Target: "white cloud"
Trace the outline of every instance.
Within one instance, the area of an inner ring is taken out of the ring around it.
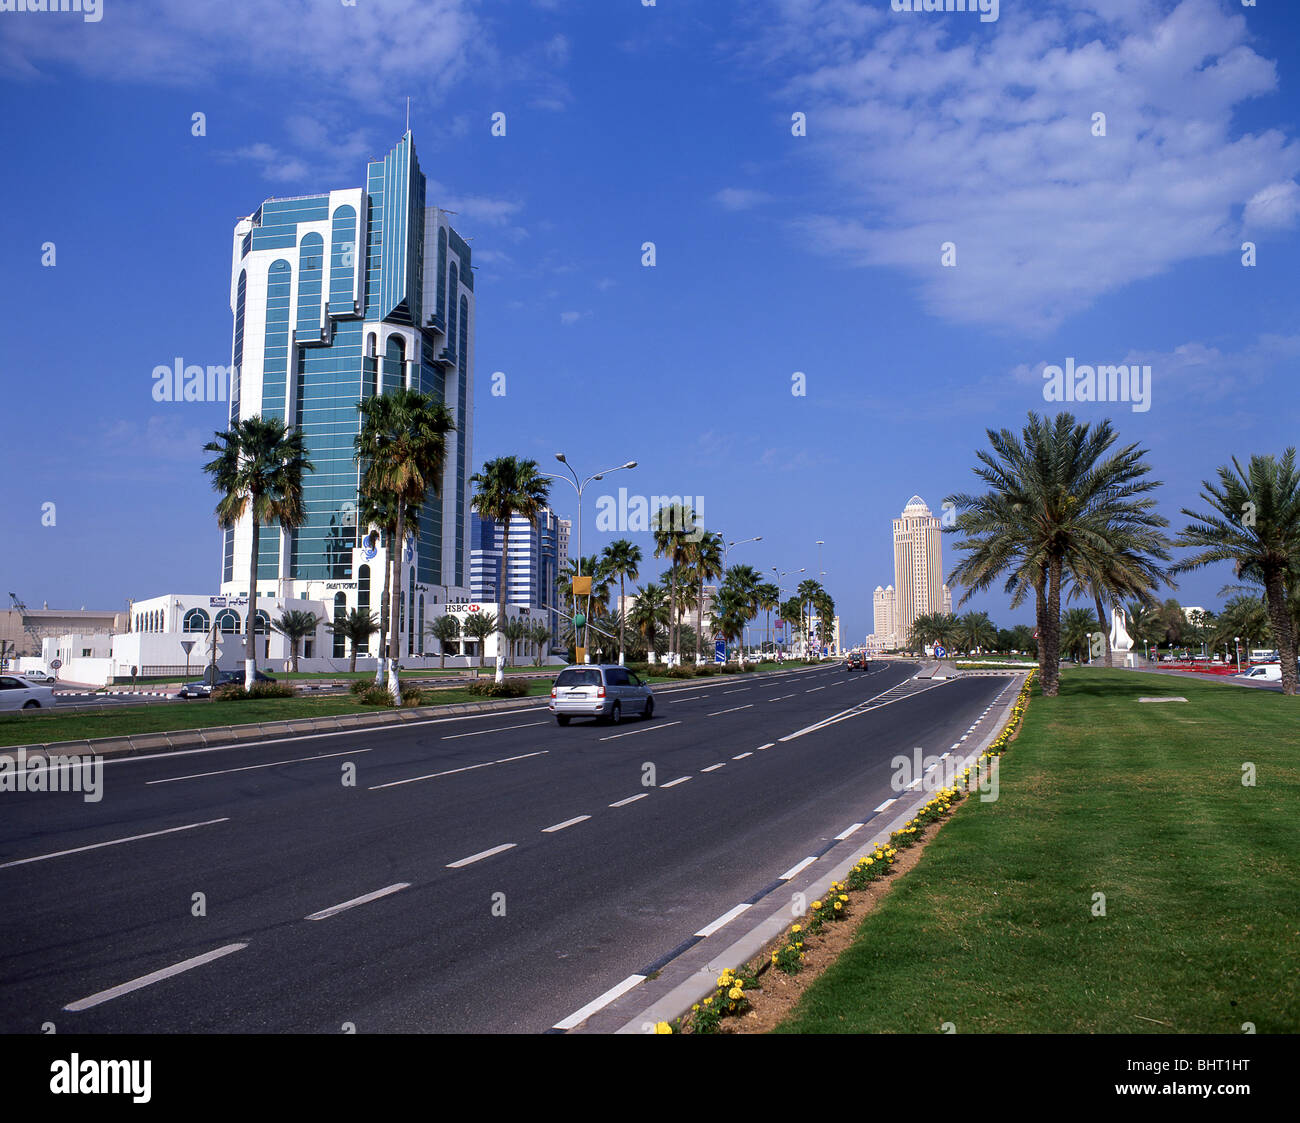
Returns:
[[[592,314],[590,310],[584,312],[572,311],[565,311],[560,313],[560,321],[565,326],[570,326],[582,319],[588,317]]]
[[[822,161],[835,205],[806,214],[794,224],[820,250],[859,265],[901,270],[913,277],[920,299],[935,316],[1029,333],[1047,332],[1106,294],[1202,255],[1233,254],[1241,232],[1233,218],[1245,206],[1247,224],[1290,224],[1298,212],[1292,179],[1300,170],[1300,146],[1278,129],[1235,135],[1232,118],[1243,102],[1276,90],[1275,65],[1251,49],[1246,19],[1210,0],[1130,6],[1109,0],[1064,5],[1053,0],[1014,10],[1006,4],[996,25],[953,15],[904,15],[843,0],[772,0],[781,17],[768,42],[767,68],[794,67],[794,75],[780,94],[781,103],[808,113],[808,144]],[[940,266],[940,244],[951,241],[958,247],[956,268]],[[1092,114],[1106,112],[1106,137],[1092,136]]]
[[[750,209],[770,200],[770,196],[761,190],[728,187],[717,192],[713,197],[714,201],[728,211],[740,211]]]
[[[1243,226],[1247,232],[1261,228],[1289,228],[1295,225],[1297,217],[1300,213],[1300,185],[1293,181],[1285,181],[1262,189],[1253,196],[1246,206],[1243,218]]]

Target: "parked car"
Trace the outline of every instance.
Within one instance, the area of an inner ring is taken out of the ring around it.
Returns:
[[[181,698],[196,698],[209,697],[214,689],[212,672],[210,668],[201,680],[184,684],[176,695]],[[246,674],[242,671],[220,671],[216,672],[215,685],[219,686],[229,683],[243,684]],[[254,682],[276,682],[274,678],[256,670]]]
[[[48,708],[54,706],[54,696],[52,687],[34,684],[23,677],[12,675],[2,675],[0,679],[0,711]]]
[[[40,684],[52,684],[57,681],[54,676],[43,670],[35,670],[31,671],[18,672],[18,676],[25,679],[30,682]]]
[[[618,724],[625,715],[638,713],[647,720],[653,717],[654,701],[651,686],[625,667],[609,664],[568,665],[557,677],[550,693],[549,711],[555,715],[559,725],[564,726],[575,716],[588,716]]]

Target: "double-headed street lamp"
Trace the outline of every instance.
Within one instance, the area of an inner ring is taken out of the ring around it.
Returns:
[[[724,580],[728,566],[728,557],[730,548],[749,543],[762,541],[762,536],[757,536],[746,539],[727,542],[724,539]],[[702,630],[704,625],[703,614],[703,603],[700,606],[700,626]],[[741,644],[741,659],[743,664],[744,648],[744,636],[742,631]]]
[[[796,571],[789,571],[779,572],[777,567],[772,567],[772,571],[776,577],[776,583],[778,591],[778,613],[780,610],[782,601],[781,584],[781,578],[794,574],[800,574],[805,572],[806,567],[803,567]]]
[[[633,460],[593,475],[582,481],[567,460],[564,452],[555,453],[556,459],[565,466],[569,475],[538,473],[548,478],[559,479],[575,487],[578,500],[577,539],[577,578],[581,578],[582,555],[582,498],[584,490],[591,482],[598,481],[615,471],[635,468],[638,462]],[[573,595],[575,634],[575,662],[587,663],[586,643],[587,623],[585,616],[579,624],[577,608],[577,591]],[[587,597],[588,616],[590,607],[590,587],[588,584]],[[498,652],[498,670],[502,666]],[[581,638],[578,632],[578,627],[582,627]],[[506,558],[501,563],[506,565]]]

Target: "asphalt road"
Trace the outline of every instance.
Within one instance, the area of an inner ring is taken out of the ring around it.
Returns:
[[[100,802],[72,792],[0,794],[0,1032],[38,1032],[47,1021],[64,1033],[299,1032],[509,1031],[543,1031],[709,923],[892,795],[890,758],[915,748],[943,753],[1008,683],[1002,676],[954,680],[788,742],[781,738],[908,680],[915,666],[884,663],[870,674],[827,668],[731,678],[658,696],[654,721],[558,726],[542,707],[222,749],[107,762]],[[120,993],[114,989],[180,965],[183,971]]]

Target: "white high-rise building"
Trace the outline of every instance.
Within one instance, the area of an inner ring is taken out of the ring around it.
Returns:
[[[900,644],[906,644],[913,622],[918,616],[942,611],[944,586],[942,569],[941,524],[918,494],[914,495],[893,523],[895,570],[895,607],[894,634]]]
[[[874,630],[873,635],[879,642],[881,646],[887,648],[896,646],[894,619],[895,620],[895,587],[892,584],[885,588],[877,586],[873,595],[873,620]]]

